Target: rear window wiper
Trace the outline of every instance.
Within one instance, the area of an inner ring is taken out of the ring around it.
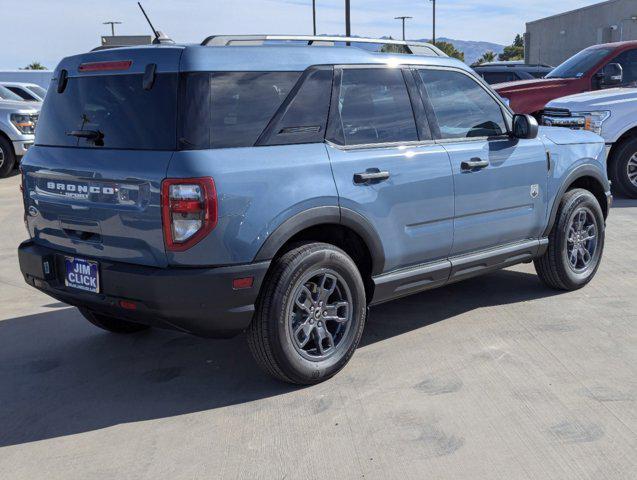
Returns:
[[[96,141],[104,139],[104,135],[101,131],[95,130],[73,130],[75,131],[66,132],[66,136],[73,136],[79,138],[84,138],[90,140]]]

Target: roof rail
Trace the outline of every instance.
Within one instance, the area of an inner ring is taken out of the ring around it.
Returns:
[[[358,37],[324,36],[294,35],[275,35],[265,34],[263,35],[213,35],[206,38],[201,44],[203,46],[223,46],[240,45],[249,46],[262,45],[266,42],[270,41],[277,42],[305,42],[309,45],[333,46],[337,43],[344,43],[348,45],[355,44],[375,44],[399,46],[406,47],[404,52],[390,52],[393,53],[404,53],[416,55],[435,56],[443,57],[447,56],[444,52],[433,45],[428,43],[420,42],[403,41],[390,39],[381,39]]]

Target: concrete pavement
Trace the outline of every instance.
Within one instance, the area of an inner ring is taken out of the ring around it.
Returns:
[[[107,334],[88,324],[76,311],[24,285],[17,267],[16,246],[26,237],[18,192],[19,176],[0,180],[0,478],[9,479],[316,479],[635,479],[637,473],[637,201],[618,200],[609,220],[606,255],[596,280],[583,290],[565,295],[542,287],[530,266],[523,266],[373,308],[361,347],[347,368],[334,379],[312,388],[294,388],[267,378],[253,363],[243,337],[225,341],[212,341],[156,330],[125,338]]]

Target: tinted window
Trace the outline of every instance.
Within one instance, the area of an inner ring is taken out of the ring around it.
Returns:
[[[515,81],[519,79],[513,72],[483,72],[482,76],[487,83],[492,84],[508,82]]]
[[[46,95],[47,91],[47,90],[39,86],[35,85],[32,85],[25,87],[29,90],[34,93],[41,98],[44,99]]]
[[[64,146],[97,147],[128,149],[174,150],[176,145],[176,107],[178,78],[176,74],[158,74],[152,90],[143,90],[143,75],[138,74],[108,76],[102,75],[77,78],[69,78],[67,87],[60,95],[54,87],[43,106],[37,129],[36,143],[41,145]],[[67,135],[68,131],[90,130],[103,133],[103,140],[99,142]]]
[[[608,63],[618,63],[622,66],[623,70],[623,85],[635,85],[637,82],[637,50],[627,50]]]
[[[582,77],[592,68],[605,57],[611,53],[614,50],[610,48],[590,48],[581,51],[567,60],[548,74],[545,78],[578,78]]]
[[[444,70],[424,70],[419,70],[425,89],[424,95],[428,97],[436,116],[442,138],[466,138],[501,135],[507,131],[500,105],[474,80],[462,73]]]
[[[302,85],[295,94],[293,99],[286,108],[281,119],[272,126],[268,134],[269,139],[266,144],[275,145],[313,143],[323,142],[326,129],[331,97],[333,72],[331,68],[311,71],[304,79]]]
[[[24,100],[29,101],[37,101],[38,99],[32,94],[26,90],[21,88],[12,86],[8,86],[7,88],[12,92],[20,97]]]
[[[224,148],[253,146],[301,76],[299,72],[236,72],[234,73],[196,73],[184,75],[182,91],[183,97],[181,117],[180,145],[186,149]]]
[[[4,86],[0,85],[0,100],[22,101],[23,101],[23,98],[18,95],[17,95]]]
[[[342,73],[338,106],[338,126],[335,141],[347,145],[358,145],[396,142],[417,141],[418,136],[413,112],[402,71],[398,69],[344,69]]]

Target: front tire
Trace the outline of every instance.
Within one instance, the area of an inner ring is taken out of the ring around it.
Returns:
[[[7,139],[0,135],[0,178],[4,178],[8,176],[12,171],[15,165],[16,159],[11,143]]]
[[[637,137],[623,141],[617,148],[613,154],[609,167],[609,176],[618,193],[630,198],[637,198]]]
[[[255,316],[248,330],[248,343],[255,360],[263,370],[281,381],[301,385],[311,385],[327,380],[340,371],[350,360],[360,341],[364,327],[367,309],[365,290],[362,278],[353,260],[342,250],[332,245],[321,243],[308,243],[293,249],[276,260],[267,278],[258,302]]]
[[[598,201],[592,193],[583,189],[575,189],[566,193],[562,199],[554,226],[549,236],[549,246],[543,256],[535,260],[535,268],[542,282],[551,288],[569,291],[580,289],[590,282],[594,277],[600,265],[604,247],[605,237],[605,223],[603,213]]]
[[[146,330],[150,328],[149,326],[123,320],[113,317],[96,313],[86,309],[79,308],[80,313],[91,323],[96,326],[111,333],[122,334],[131,334]]]

